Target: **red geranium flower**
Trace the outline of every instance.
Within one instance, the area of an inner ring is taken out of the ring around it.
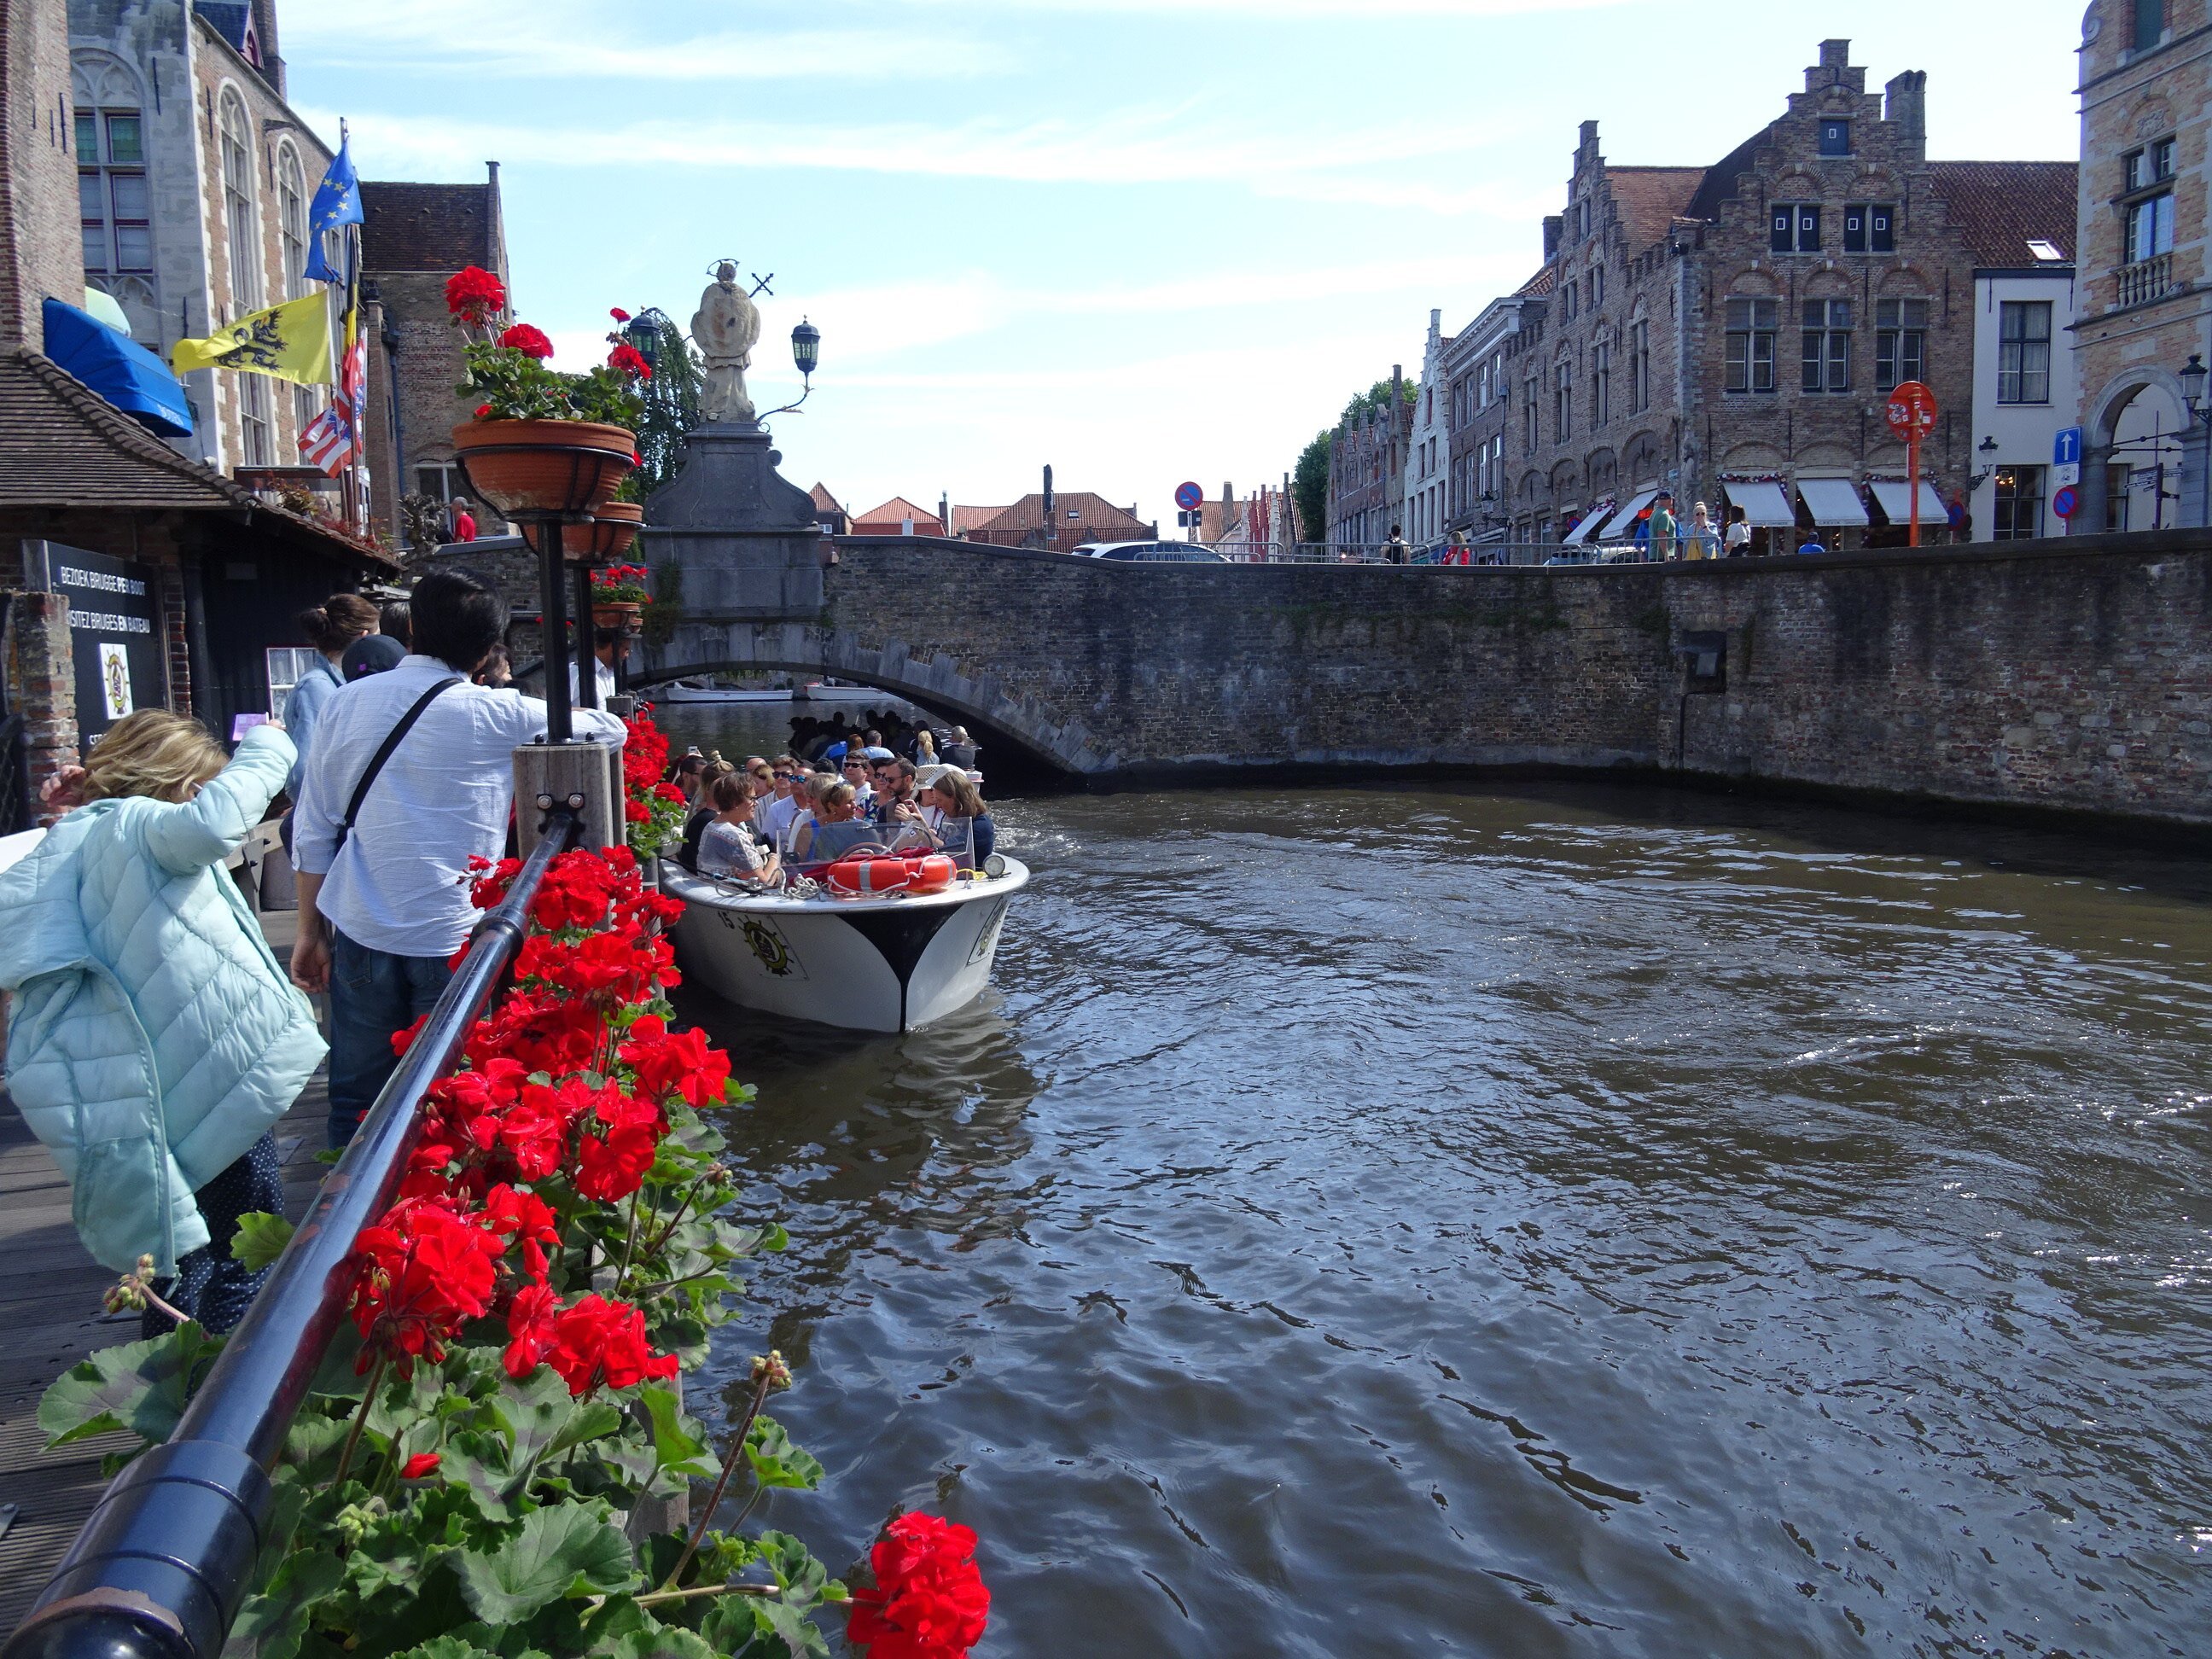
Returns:
[[[672,1376],[679,1365],[675,1355],[653,1355],[647,1340],[643,1316],[638,1308],[589,1293],[552,1319],[552,1343],[545,1357],[577,1396],[600,1382],[615,1389],[629,1387],[649,1377]]]
[[[650,380],[653,374],[652,367],[635,348],[625,343],[615,345],[609,354],[607,366],[618,373],[640,380]]]
[[[871,1553],[874,1586],[854,1590],[848,1631],[848,1641],[868,1648],[869,1659],[960,1659],[982,1638],[990,1597],[973,1559],[977,1540],[973,1530],[935,1516],[910,1512],[893,1519]]]
[[[477,406],[473,412],[475,417],[478,419],[489,418],[493,414],[493,406],[487,403]]]
[[[535,359],[543,360],[552,356],[554,348],[549,337],[536,326],[524,323],[516,323],[507,329],[499,336],[497,343],[501,347],[516,349]]]
[[[503,284],[495,275],[472,264],[450,277],[446,286],[446,296],[451,315],[462,322],[481,326],[506,308],[507,296]]]
[[[633,1023],[619,1056],[635,1073],[642,1096],[662,1102],[677,1093],[696,1108],[724,1098],[731,1067],[726,1054],[708,1044],[704,1033],[696,1029],[670,1034],[664,1021],[657,1016],[644,1016]]]
[[[365,1343],[359,1367],[365,1371],[377,1354],[389,1359],[401,1376],[411,1376],[416,1356],[442,1359],[444,1341],[489,1308],[495,1281],[494,1263],[504,1249],[497,1238],[434,1200],[404,1200],[357,1236],[350,1310]]]
[[[507,1322],[511,1340],[503,1355],[503,1365],[508,1375],[519,1380],[529,1375],[543,1359],[553,1343],[553,1317],[559,1310],[558,1295],[544,1284],[532,1283],[518,1291],[510,1307]]]
[[[631,313],[617,307],[610,308],[610,316],[617,322],[626,322],[631,319]]]
[[[422,1479],[435,1472],[442,1462],[441,1454],[426,1452],[416,1455],[409,1458],[403,1466],[400,1478],[407,1481]]]

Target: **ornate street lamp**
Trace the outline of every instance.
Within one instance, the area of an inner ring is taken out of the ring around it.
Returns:
[[[623,331],[626,338],[652,368],[657,370],[663,331],[668,319],[656,307],[648,307],[630,319]]]
[[[793,329],[791,338],[793,360],[803,378],[802,397],[792,404],[767,412],[759,418],[764,421],[773,416],[798,410],[811,394],[811,377],[818,362],[821,331],[803,317],[801,323]]]
[[[2179,375],[2185,403],[2192,417],[2198,416],[2203,408],[2209,371],[2200,355],[2192,354]]]

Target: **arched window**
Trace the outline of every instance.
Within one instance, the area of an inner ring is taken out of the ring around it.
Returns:
[[[256,308],[262,303],[262,259],[252,193],[252,169],[249,119],[242,99],[234,89],[226,89],[221,99],[219,114],[221,159],[225,203],[230,288],[233,302],[243,311]]]
[[[307,292],[305,268],[308,258],[307,205],[304,173],[297,150],[289,143],[280,147],[277,167],[280,216],[287,297],[296,297]]]
[[[74,136],[79,166],[81,216],[84,265],[90,274],[149,272],[154,268],[142,113],[138,108],[79,108],[75,111]]]

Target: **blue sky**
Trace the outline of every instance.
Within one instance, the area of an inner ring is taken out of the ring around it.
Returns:
[[[611,7],[574,0],[380,0],[373,8],[291,3],[281,15],[294,103],[332,139],[344,114],[365,178],[474,180],[501,161],[518,313],[551,332],[570,361],[597,344],[608,307],[657,305],[687,320],[714,257],[775,277],[754,382],[763,408],[797,396],[787,337],[803,312],[823,331],[822,366],[806,411],[776,422],[787,474],[804,486],[821,478],[854,511],[899,493],[921,502],[1003,503],[1035,487],[1039,471],[1171,522],[1174,485],[1273,483],[1352,394],[1401,362],[1416,374],[1430,307],[1454,330],[1537,265],[1542,214],[1558,209],[1579,120],[1598,118],[1607,155],[1620,164],[1708,164],[1778,112],[1825,36],[1847,36],[1875,87],[1904,69],[1928,70],[1931,153],[1940,159],[2070,159],[2077,149],[2072,77],[2082,0],[826,0]]]

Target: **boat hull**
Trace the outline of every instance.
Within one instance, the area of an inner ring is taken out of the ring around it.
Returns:
[[[664,889],[687,906],[673,935],[679,963],[688,981],[744,1007],[847,1029],[893,1033],[919,1029],[969,1006],[988,988],[1002,924],[1014,896],[1027,885],[1029,872],[1009,859],[1005,876],[961,882],[940,895],[848,900],[745,895],[679,871],[664,871]]]

